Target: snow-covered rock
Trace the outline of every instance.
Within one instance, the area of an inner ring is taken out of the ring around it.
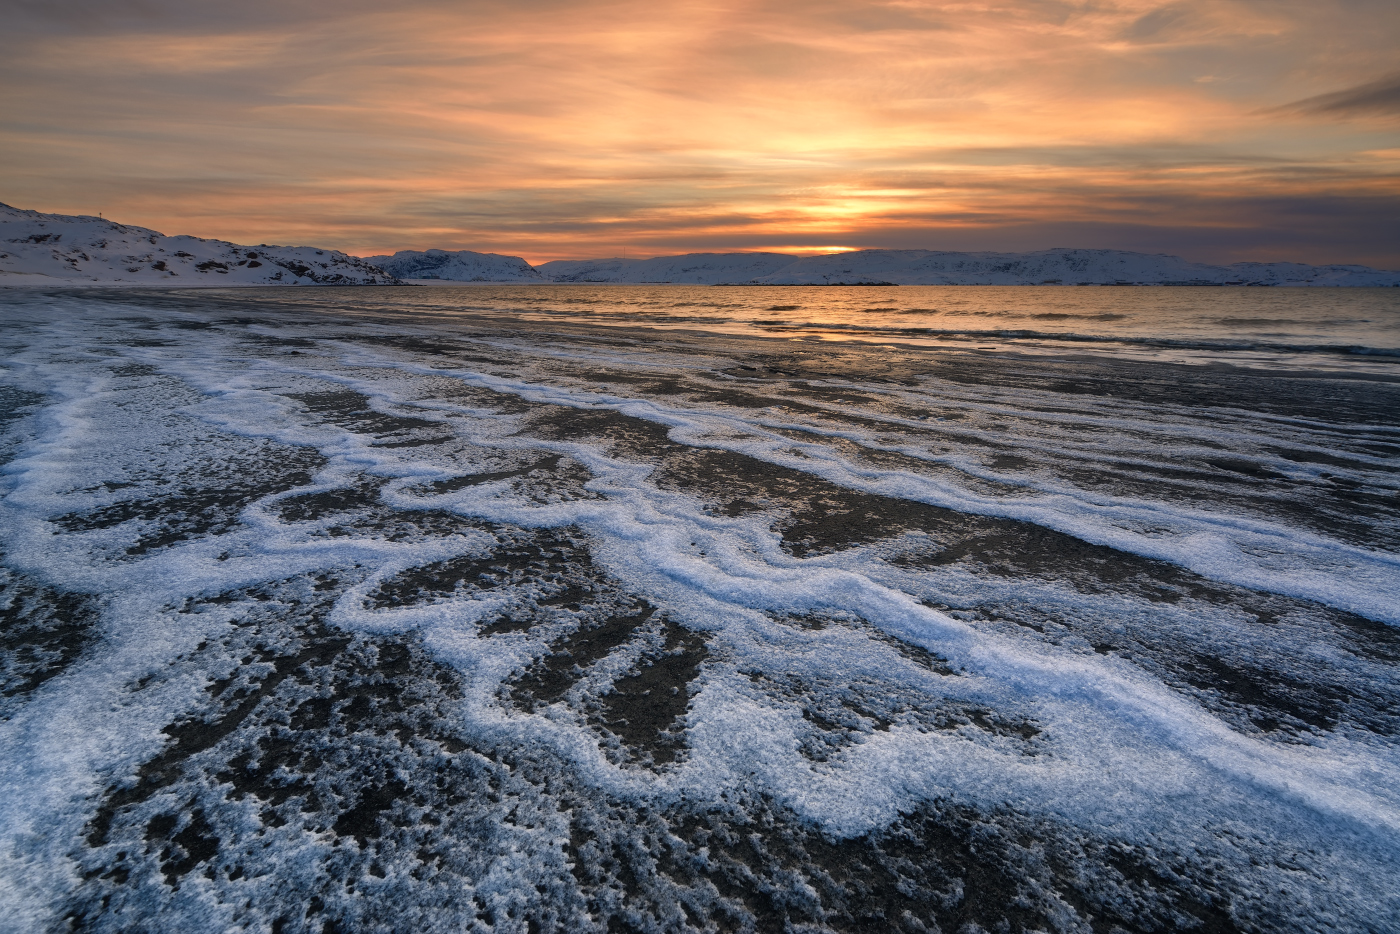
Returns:
[[[542,282],[548,280],[522,258],[498,254],[467,251],[447,251],[432,249],[425,251],[399,251],[391,256],[385,255],[365,257],[365,261],[401,279],[434,279],[452,281],[490,282]]]
[[[555,282],[612,282],[649,283],[817,285],[897,284],[902,285],[1245,285],[1303,286],[1400,286],[1400,273],[1353,265],[1314,266],[1294,263],[1243,263],[1221,266],[1189,262],[1179,257],[1112,250],[1056,249],[1027,253],[959,252],[915,250],[865,250],[806,257],[769,253],[692,254],[643,260],[617,259],[555,261],[539,265],[538,270]]]
[[[185,236],[167,236],[147,228],[125,225],[96,217],[49,214],[0,205],[0,285],[60,285],[123,284],[158,285],[357,285],[394,284],[396,280],[376,267],[341,252],[310,247],[244,246],[224,241]]]

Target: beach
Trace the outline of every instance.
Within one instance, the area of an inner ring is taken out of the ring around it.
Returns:
[[[205,290],[0,289],[0,550],[5,659],[0,735],[3,929],[121,931],[1373,931],[1400,924],[1400,689],[1400,301],[1393,290],[540,286]]]

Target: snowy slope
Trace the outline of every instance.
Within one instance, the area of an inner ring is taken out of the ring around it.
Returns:
[[[558,282],[580,281],[599,282],[711,284],[744,283],[777,273],[791,265],[795,258],[789,255],[773,253],[695,253],[668,257],[656,257],[644,260],[619,259],[571,261],[557,261],[541,264],[538,268],[540,272]]]
[[[1383,271],[1364,266],[1335,264],[1319,266],[1283,262],[1277,263],[1239,263],[1226,268],[1248,284],[1268,285],[1311,286],[1400,286],[1400,271]]]
[[[583,282],[806,285],[895,284],[920,285],[1127,285],[1400,286],[1400,273],[1352,265],[1313,266],[1295,263],[1243,263],[1227,266],[1192,263],[1175,256],[1109,250],[1057,249],[1028,253],[974,253],[915,250],[869,250],[805,257],[774,253],[698,253],[640,259],[559,260],[533,267],[518,257],[468,251],[405,251],[362,259],[313,247],[250,246],[186,236],[169,237],[152,230],[92,217],[46,214],[0,205],[0,285],[95,284],[237,285],[390,284],[398,278],[490,282]]]
[[[583,260],[560,260],[543,263],[535,268],[548,279],[557,282],[629,282],[638,280],[624,277],[631,267],[644,262],[643,260],[618,258],[610,258]]]
[[[242,246],[224,241],[185,236],[167,236],[147,228],[125,225],[94,217],[47,214],[0,205],[0,285],[98,284],[229,285],[349,285],[394,284],[394,278],[361,260],[339,252],[308,247]]]
[[[1109,250],[1055,249],[1030,253],[976,253],[915,250],[869,250],[805,257],[768,253],[695,254],[639,260],[621,259],[558,261],[542,264],[538,271],[557,282],[667,282],[699,284],[851,285],[857,284],[956,285],[1109,285],[1118,284],[1171,285],[1400,286],[1400,274],[1351,265],[1314,266],[1292,263],[1244,263],[1226,266],[1192,263],[1175,256]]]
[[[468,251],[447,251],[432,249],[425,251],[399,251],[390,256],[386,255],[366,257],[364,261],[380,268],[402,279],[436,279],[454,281],[497,282],[528,281],[537,282],[548,281],[522,258],[497,254]]]
[[[1325,285],[1400,286],[1400,273],[1379,271],[1360,266],[1313,266],[1289,263],[1244,263],[1226,267],[1192,263],[1175,256],[1108,250],[1055,249],[1024,254],[939,252],[916,250],[873,250],[802,258],[758,281],[767,284],[855,284],[865,282],[886,282],[896,284],[1019,285],[1048,284]]]
[[[1186,262],[1180,258],[1098,250],[1055,250],[1024,254],[940,252],[917,250],[872,250],[801,258],[762,281],[775,284],[853,284],[863,282],[886,282],[896,284],[973,284],[982,285],[1087,284],[1161,282],[1202,283],[1217,281],[1219,269]]]

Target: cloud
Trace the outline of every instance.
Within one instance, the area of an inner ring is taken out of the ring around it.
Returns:
[[[1390,115],[1400,114],[1400,71],[1379,79],[1340,91],[1309,97],[1275,109],[1276,112],[1285,113],[1350,116],[1364,114],[1375,114]]]
[[[1179,4],[1171,4],[1151,11],[1136,19],[1125,31],[1125,36],[1130,39],[1139,41],[1152,39],[1178,25],[1187,18],[1188,12],[1184,6]]]
[[[981,248],[1065,245],[1070,232],[1129,230],[1146,246],[1154,229],[1177,252],[1185,231],[1230,230],[1232,249],[1283,243],[1274,229],[1284,216],[1259,198],[1299,204],[1330,198],[1374,234],[1364,255],[1400,265],[1400,245],[1363,208],[1400,192],[1399,156],[1363,156],[1378,144],[1363,122],[1302,125],[1291,113],[1260,112],[1270,95],[1312,100],[1329,87],[1308,76],[1382,72],[1393,56],[1388,39],[1400,30],[1400,6],[1365,0],[1271,2],[989,0],[975,4],[911,0],[863,3],[781,0],[472,0],[413,0],[391,5],[365,0],[262,0],[218,5],[158,0],[53,0],[7,22],[0,46],[0,200],[38,209],[114,215],[163,230],[260,242],[300,242],[374,253],[433,246],[482,249],[545,258],[633,249],[738,248],[798,244],[919,245],[973,237]],[[1287,241],[1300,259],[1360,249],[1338,221]]]

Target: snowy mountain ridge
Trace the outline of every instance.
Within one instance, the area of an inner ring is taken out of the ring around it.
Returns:
[[[522,258],[491,253],[431,249],[424,251],[399,251],[391,255],[366,256],[363,260],[401,279],[434,279],[454,281],[493,282],[527,281],[542,282],[549,281]]]
[[[1225,265],[1194,263],[1175,256],[1100,249],[1055,249],[1023,253],[872,249],[803,257],[767,252],[697,253],[641,259],[619,258],[550,261],[533,267],[520,257],[463,250],[406,251],[362,258],[314,247],[252,246],[189,236],[167,236],[156,231],[93,217],[41,213],[0,204],[0,285],[112,284],[151,285],[355,285],[394,284],[402,280],[519,283],[666,283],[712,285],[1122,285],[1400,286],[1400,273],[1356,265],[1247,262]]]
[[[337,251],[313,248],[259,245],[255,247],[190,236],[168,236],[147,228],[122,224],[96,217],[49,214],[16,208],[0,203],[0,285],[90,285],[94,284],[185,285],[367,285],[396,284],[396,279],[362,260]]]
[[[618,259],[550,261],[537,267],[540,273],[556,282],[585,282],[790,285],[1255,285],[1284,286],[1400,286],[1400,272],[1379,270],[1357,265],[1311,265],[1295,263],[1242,263],[1220,266],[1189,262],[1177,256],[1110,250],[1060,248],[1026,253],[963,252],[915,250],[864,250],[805,257],[771,253],[702,253],[642,260]]]
[[[752,253],[698,253],[642,259],[566,260],[548,262],[536,267],[540,273],[556,282],[596,282],[718,284],[734,284],[751,282],[777,274],[794,263],[799,258],[786,254],[756,252]]]

